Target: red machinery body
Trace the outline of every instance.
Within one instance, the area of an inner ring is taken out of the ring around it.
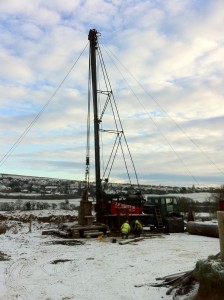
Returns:
[[[138,206],[128,204],[121,201],[117,202],[112,202],[110,205],[110,214],[116,215],[119,214],[123,214],[127,215],[132,214],[141,214],[143,212],[143,208]]]

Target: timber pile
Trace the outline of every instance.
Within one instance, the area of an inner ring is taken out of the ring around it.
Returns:
[[[76,223],[72,222],[70,223],[66,223],[62,224],[61,228],[59,229],[46,230],[42,231],[42,235],[56,235],[65,238],[85,238],[96,237],[104,235],[106,235],[109,233],[108,226],[104,224],[84,226],[79,225]]]
[[[165,276],[161,278],[156,278],[156,280],[163,280],[163,282],[154,284],[149,284],[135,285],[135,287],[141,287],[147,285],[155,287],[170,287],[165,294],[170,295],[175,289],[175,294],[173,297],[174,300],[178,300],[178,296],[186,295],[187,293],[191,292],[195,284],[199,284],[198,294],[192,299],[205,300],[211,300],[209,299],[218,300],[223,299],[224,289],[224,277],[223,275],[224,263],[219,262],[220,252],[214,256],[210,256],[207,260],[200,260],[196,263],[196,267],[192,270],[188,271]],[[220,294],[222,296],[220,299]]]
[[[165,286],[165,287],[169,286],[169,288],[166,293],[168,295],[170,295],[172,291],[176,289],[175,297],[177,295],[183,295],[187,293],[190,290],[191,286],[191,285],[194,281],[195,283],[194,270],[190,270],[192,271],[183,272],[170,275],[160,278],[156,278],[156,280],[163,280],[163,282],[162,283],[154,284],[149,284],[152,286],[156,287],[160,287]]]
[[[169,287],[169,288],[166,293],[168,295],[170,295],[173,290],[176,289],[178,289],[177,290],[174,297],[176,297],[173,299],[177,299],[176,296],[179,295],[183,295],[187,293],[189,289],[191,282],[192,284],[195,280],[193,273],[194,272],[192,269],[191,271],[183,272],[165,276],[161,278],[156,278],[156,280],[163,280],[163,282],[154,284],[147,283],[145,284],[135,285],[135,287],[151,286],[156,287]]]

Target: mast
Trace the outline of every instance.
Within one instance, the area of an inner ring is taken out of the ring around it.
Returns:
[[[89,32],[88,38],[90,42],[90,65],[91,69],[92,89],[93,104],[94,120],[94,131],[95,153],[95,171],[96,193],[96,205],[97,221],[100,221],[101,215],[100,210],[101,204],[100,206],[101,194],[101,186],[100,165],[100,156],[99,135],[99,124],[100,122],[98,116],[98,108],[97,89],[97,85],[96,64],[96,57],[97,43],[98,43],[97,39],[97,35],[98,33],[96,29],[91,29]]]

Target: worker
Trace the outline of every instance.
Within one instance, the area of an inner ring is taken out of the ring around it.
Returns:
[[[127,239],[130,232],[130,227],[129,222],[130,221],[126,220],[125,223],[123,223],[120,229],[121,229],[122,239],[126,238]]]
[[[135,237],[140,237],[141,234],[143,229],[142,225],[139,220],[136,219],[134,223],[133,229],[134,235],[135,233]]]

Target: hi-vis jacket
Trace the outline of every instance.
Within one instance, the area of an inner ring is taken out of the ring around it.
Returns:
[[[130,226],[128,222],[126,222],[122,224],[121,229],[121,233],[126,234],[128,234],[130,231]]]
[[[143,228],[142,229],[142,225],[137,219],[134,224],[134,229],[137,229],[142,230]]]

